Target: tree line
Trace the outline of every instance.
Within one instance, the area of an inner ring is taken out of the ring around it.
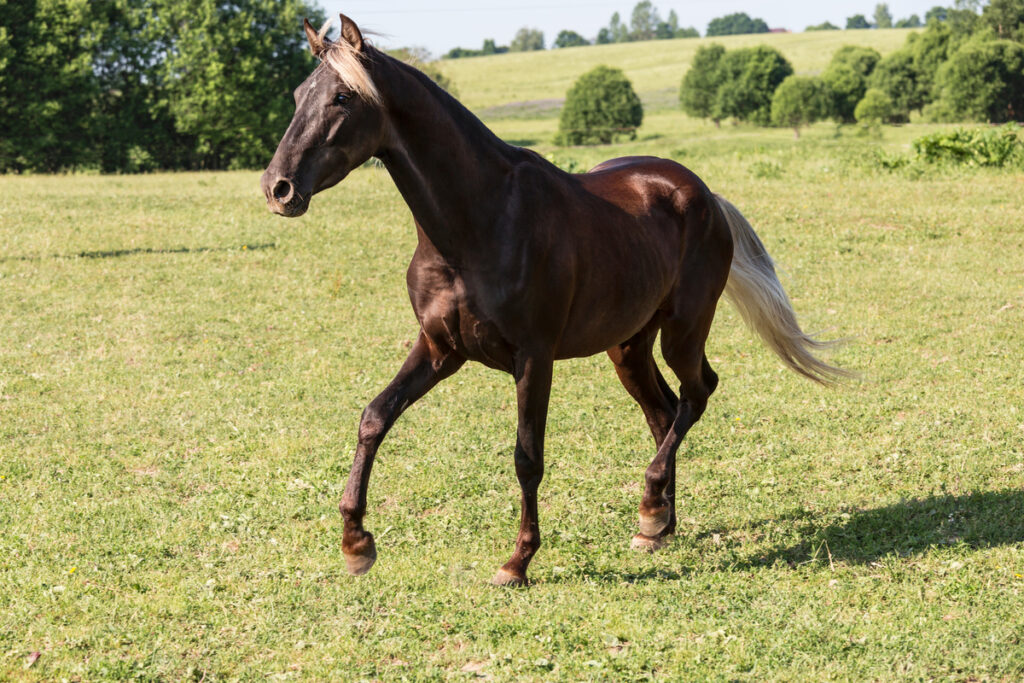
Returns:
[[[717,44],[700,47],[680,87],[680,101],[687,114],[719,122],[728,118],[765,125],[800,127],[821,119],[833,119],[839,123],[870,122],[900,123],[908,121],[912,112],[920,112],[925,119],[935,121],[1024,122],[1024,0],[993,0],[981,10],[975,5],[930,12],[925,32],[910,34],[904,47],[884,58],[873,48],[845,46],[838,50],[823,73],[815,77],[794,75],[792,67],[775,49],[764,46],[727,51]]]
[[[91,167],[107,172],[130,172],[157,169],[212,169],[260,167],[269,157],[292,112],[291,91],[315,66],[299,27],[304,16],[321,23],[326,17],[319,7],[303,0],[236,0],[230,3],[207,0],[26,0],[6,4],[0,16],[0,172],[53,171]]]

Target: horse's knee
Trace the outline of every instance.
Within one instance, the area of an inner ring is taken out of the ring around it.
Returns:
[[[360,443],[373,443],[378,442],[383,438],[389,427],[389,422],[388,417],[382,409],[374,403],[367,406],[362,415],[360,421],[358,438]]]

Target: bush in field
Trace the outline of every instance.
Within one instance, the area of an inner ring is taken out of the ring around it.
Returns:
[[[643,116],[642,105],[631,84],[620,69],[599,66],[580,77],[568,92],[561,115],[556,143],[566,145],[610,143],[620,136],[635,138],[636,128],[640,126]]]
[[[913,147],[919,159],[929,163],[950,163],[960,165],[995,167],[1024,164],[1024,141],[1019,134],[1019,127],[1015,124],[1008,124],[1000,128],[967,130],[960,129],[949,132],[934,133],[914,140]]]
[[[855,118],[859,123],[871,126],[875,126],[891,120],[893,113],[893,103],[891,98],[883,91],[873,88],[866,91],[865,95],[855,108]]]
[[[880,54],[874,49],[855,46],[844,46],[836,52],[821,78],[829,93],[830,107],[830,116],[842,123],[852,123],[856,120],[854,111],[857,104],[863,97],[867,89],[868,78],[881,58]]]
[[[922,109],[927,100],[927,94],[921,82],[920,74],[915,66],[913,56],[910,50],[902,49],[883,58],[876,66],[868,80],[869,87],[883,92],[891,98],[893,109],[890,121],[899,123],[907,122],[911,111]]]
[[[719,126],[720,119],[713,117],[716,96],[719,85],[718,72],[720,62],[726,51],[719,43],[698,47],[690,68],[684,76],[680,89],[679,96],[683,111],[691,116],[699,118],[710,118]]]
[[[1024,121],[1024,45],[1008,40],[980,40],[967,41],[941,68],[937,76],[937,82],[947,114],[959,119],[991,122]]]
[[[723,119],[729,117],[761,125],[770,125],[772,99],[777,88],[794,71],[791,65],[776,49],[766,46],[755,46],[726,52],[721,59],[718,75],[721,84],[717,91],[712,118]]]
[[[784,80],[776,90],[772,100],[771,113],[772,123],[777,126],[794,128],[795,136],[799,138],[799,128],[819,120],[827,115],[826,101],[823,88],[819,79],[810,77],[791,75]]]

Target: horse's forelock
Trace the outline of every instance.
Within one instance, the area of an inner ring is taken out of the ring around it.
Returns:
[[[331,43],[327,46],[322,56],[323,62],[333,69],[340,78],[354,91],[362,97],[376,105],[381,104],[381,96],[369,73],[365,63],[367,57],[365,51],[360,51],[345,41],[340,40]]]

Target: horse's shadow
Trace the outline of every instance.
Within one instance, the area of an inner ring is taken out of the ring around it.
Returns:
[[[746,571],[783,562],[794,567],[810,563],[864,565],[887,558],[913,557],[942,547],[955,546],[982,549],[1024,542],[1024,489],[1006,489],[999,491],[953,495],[937,495],[839,514],[840,522],[833,513],[826,521],[818,513],[800,512],[743,525],[743,532],[771,527],[787,529],[787,537],[799,536],[799,542],[782,543],[764,552],[744,555],[742,542],[730,544],[717,565],[712,565],[712,571]],[[638,583],[676,581],[692,575],[694,568],[678,567],[671,570],[653,568],[632,572],[587,567],[581,570],[588,580],[615,583]],[[675,542],[706,544],[712,537],[729,538],[730,529],[714,528]]]
[[[841,521],[822,524],[816,517],[796,514],[769,521],[759,522],[757,526],[778,525],[793,525],[801,540],[795,543],[783,544],[739,562],[728,562],[728,568],[743,569],[774,564],[780,560],[792,565],[815,561],[828,563],[869,564],[887,557],[905,557],[918,555],[943,546],[966,546],[975,550],[1024,542],[1024,489],[1007,489],[999,491],[953,495],[946,494],[902,501],[887,506],[857,510],[842,514]],[[717,532],[711,531],[700,535],[706,536]]]

